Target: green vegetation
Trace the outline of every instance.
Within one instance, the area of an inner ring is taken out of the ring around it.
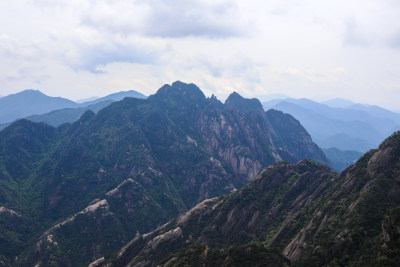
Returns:
[[[42,123],[36,123],[26,120],[17,121],[0,132],[0,206],[17,213],[17,217],[3,216],[0,222],[2,228],[0,258],[7,265],[33,266],[39,263],[43,266],[83,266],[119,248],[138,234],[150,231],[191,208],[202,200],[228,193],[244,185],[264,168],[282,158],[295,162],[306,156],[326,162],[324,155],[297,122],[287,115],[277,114],[273,119],[290,121],[279,128],[273,129],[266,113],[260,108],[248,108],[256,104],[260,105],[258,101],[235,97],[225,105],[214,98],[206,98],[196,85],[177,82],[163,87],[156,94],[146,99],[128,98],[111,104],[96,113],[86,110],[78,121],[55,128]],[[287,125],[292,133],[289,144],[282,137]],[[252,237],[243,234],[239,237],[250,241]],[[276,149],[278,140],[285,151]],[[297,144],[301,149],[290,151]]]
[[[128,263],[152,265],[158,262],[181,266],[199,262],[208,266],[213,266],[212,261],[224,266],[226,259],[231,264],[242,264],[246,258],[245,247],[257,244],[261,248],[279,252],[289,259],[294,266],[400,266],[400,132],[396,132],[382,143],[377,150],[371,150],[359,159],[356,164],[339,174],[330,171],[328,167],[309,160],[303,160],[296,164],[282,162],[274,164],[263,171],[251,183],[232,193],[204,202],[181,217],[146,235],[141,236],[130,242],[126,249],[105,260],[106,266],[120,266]],[[266,250],[251,250],[254,265],[259,264],[258,259],[268,260],[273,256],[264,254]]]
[[[345,107],[333,107],[304,98],[300,99],[277,99],[262,103],[266,110],[271,109],[279,110],[289,114],[299,120],[312,137],[313,141],[317,143],[322,148],[330,148],[334,147],[343,151],[351,150],[364,153],[373,148],[376,148],[384,139],[395,131],[399,129],[400,123],[400,118],[399,114],[376,106],[352,105]]]
[[[252,243],[247,245],[227,248],[223,249],[211,248],[205,245],[197,244],[183,250],[176,254],[171,256],[163,260],[158,264],[164,264],[168,262],[169,266],[216,266],[267,266],[290,266],[290,261],[283,257],[278,250],[272,250],[268,249],[263,245],[259,243]]]

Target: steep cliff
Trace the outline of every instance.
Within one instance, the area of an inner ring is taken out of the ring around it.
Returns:
[[[235,93],[223,104],[215,98],[206,98],[196,85],[176,82],[171,85],[165,85],[147,99],[126,98],[112,104],[95,114],[90,111],[85,112],[78,121],[55,128],[23,120],[19,121],[0,132],[2,139],[0,150],[0,174],[2,178],[0,205],[13,210],[14,203],[23,202],[15,211],[37,223],[35,230],[26,232],[23,238],[24,245],[9,253],[9,261],[18,263],[45,266],[55,261],[58,265],[64,262],[70,266],[83,265],[118,248],[139,233],[147,232],[194,206],[202,200],[231,192],[252,180],[262,169],[275,162],[284,159],[296,162],[308,156],[326,163],[324,155],[297,121],[288,115],[277,113],[271,119],[257,99],[247,100]],[[14,228],[15,234],[20,234],[20,229]],[[290,137],[285,137],[290,130]]]
[[[400,132],[396,132],[382,143],[377,150],[372,150],[364,155],[358,162],[339,174],[332,172],[325,166],[306,159],[296,164],[282,162],[274,164],[263,171],[249,184],[230,194],[204,201],[186,213],[149,233],[138,236],[113,255],[98,262],[95,266],[132,266],[138,264],[142,266],[152,266],[156,264],[177,265],[188,258],[201,258],[199,247],[225,251],[247,245],[265,246],[263,250],[265,261],[278,256],[274,252],[279,251],[296,266],[400,266],[400,218],[399,214],[400,194]],[[242,259],[236,257],[236,263]]]

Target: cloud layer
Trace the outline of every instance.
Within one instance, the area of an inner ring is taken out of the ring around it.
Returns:
[[[196,83],[209,94],[213,93],[224,99],[233,89],[250,98],[273,93],[282,93],[295,97],[325,98],[342,97],[357,101],[393,107],[400,101],[400,6],[396,0],[317,1],[273,0],[269,1],[201,0],[186,1],[182,0],[19,0],[0,2],[0,12],[3,22],[0,26],[0,96],[34,87],[51,95],[60,95],[74,99],[106,94],[119,90],[135,89],[149,94],[165,83],[180,80]]]

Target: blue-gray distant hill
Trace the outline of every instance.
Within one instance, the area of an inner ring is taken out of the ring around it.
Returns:
[[[104,100],[104,101],[86,106],[82,107],[70,108],[61,109],[52,111],[41,115],[32,115],[25,118],[29,120],[35,122],[43,122],[47,124],[52,126],[57,127],[65,123],[71,123],[79,119],[86,111],[90,110],[96,113],[109,105],[115,101],[112,100]],[[7,123],[9,124],[0,125],[0,129],[7,126],[12,123]]]
[[[44,94],[37,90],[24,90],[24,91],[6,96],[0,98],[0,123],[4,123],[11,122],[17,119],[23,118],[31,115],[42,114],[58,109],[78,107],[78,104],[70,100],[64,98],[58,97],[51,97]]]
[[[119,101],[125,98],[126,97],[132,97],[139,98],[143,99],[148,97],[134,90],[129,90],[131,91],[123,91],[111,94],[104,97],[98,98],[92,101],[85,102],[80,105],[86,106],[96,104],[107,100],[118,101]]]
[[[290,114],[300,121],[300,122],[310,134],[315,142],[322,148],[328,148],[335,147],[341,150],[350,150],[364,152],[376,147],[388,136],[400,128],[400,114],[375,106],[367,106],[353,103],[349,101],[338,99],[326,102],[323,104],[306,99],[280,99],[262,103],[266,110],[271,108],[285,112]],[[342,108],[329,106],[329,105],[342,106]]]
[[[363,154],[362,153],[357,151],[345,150],[343,151],[338,149],[334,147],[327,149],[323,149],[323,151],[327,158],[329,159],[331,167],[337,171],[342,171],[345,169],[349,166],[354,164]]]
[[[354,102],[346,99],[340,98],[336,98],[334,99],[333,99],[322,102],[321,103],[329,106],[335,108],[347,108],[355,104]],[[282,97],[281,99],[283,99]]]
[[[96,113],[100,110],[109,105],[115,101],[119,101],[126,97],[146,98],[146,96],[134,90],[115,93],[101,98],[79,104],[69,100],[61,98],[56,98],[57,100],[61,99],[66,100],[63,102],[59,101],[60,105],[58,106],[54,103],[54,98],[45,95],[39,91],[27,90],[14,95],[18,95],[18,98],[13,95],[4,98],[8,98],[13,101],[6,101],[2,102],[3,99],[0,99],[0,110],[7,110],[9,106],[13,105],[15,113],[14,116],[6,116],[8,113],[1,113],[6,119],[2,120],[0,119],[0,131],[1,130],[8,126],[14,121],[18,119],[23,118],[36,122],[43,122],[52,126],[56,127],[64,123],[70,123],[78,120],[83,113],[88,110],[91,110]],[[25,110],[25,106],[28,103],[32,103],[29,109]],[[37,103],[41,103],[42,107],[36,109]],[[43,109],[48,111],[43,113]],[[67,105],[62,103],[70,103]],[[26,114],[24,115],[16,115],[18,114]],[[1,122],[8,121],[5,123],[1,123]]]

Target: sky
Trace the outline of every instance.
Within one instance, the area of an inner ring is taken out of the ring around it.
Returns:
[[[208,97],[213,94],[223,101],[233,90],[246,97],[262,98],[270,94],[282,94],[297,98],[308,98],[321,101],[333,98],[345,98],[361,103],[374,104],[399,111],[400,92],[400,0],[279,0],[260,1],[254,0],[239,1],[229,0],[15,0],[0,2],[0,95],[7,95],[27,89],[37,89],[50,96],[60,96],[75,100],[95,96],[103,96],[117,91],[136,90],[147,95],[153,94],[164,84],[178,80],[198,85]]]

